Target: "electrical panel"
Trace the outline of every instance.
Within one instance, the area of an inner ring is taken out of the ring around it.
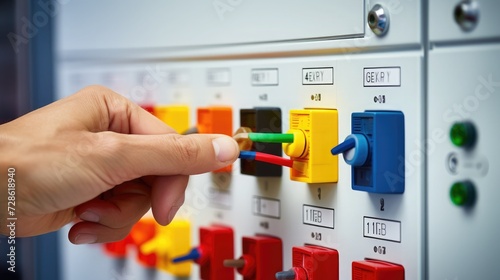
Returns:
[[[500,209],[495,200],[500,194],[497,187],[500,152],[494,145],[499,134],[495,121],[499,119],[500,53],[497,13],[500,7],[496,1],[455,1],[447,3],[424,1],[271,1],[218,1],[171,3],[156,1],[138,4],[134,1],[93,1],[61,4],[58,26],[58,73],[59,97],[64,97],[90,84],[102,84],[129,98],[151,112],[180,133],[220,133],[232,135],[243,126],[248,133],[282,133],[292,138],[281,143],[249,143],[247,149],[281,158],[282,166],[258,161],[258,157],[239,159],[230,167],[191,177],[184,205],[179,211],[175,222],[165,228],[156,226],[148,216],[140,221],[125,240],[105,245],[72,246],[61,233],[63,279],[162,279],[493,279],[500,273],[494,256],[500,249],[494,238],[500,234],[500,223],[495,215]],[[96,14],[96,21],[83,20],[83,11]],[[121,23],[111,27],[105,18]]]

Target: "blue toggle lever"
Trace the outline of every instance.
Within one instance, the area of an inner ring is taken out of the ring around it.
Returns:
[[[296,276],[296,274],[293,270],[289,270],[287,271],[278,272],[275,274],[275,278],[279,280],[283,280],[287,279],[294,280]]]
[[[201,257],[201,253],[198,247],[195,247],[187,254],[186,255],[175,258],[172,261],[172,263],[177,263],[189,260],[196,260],[200,258]]]
[[[345,140],[345,141],[339,144],[330,150],[333,155],[339,155],[337,154],[343,153],[355,147],[356,142],[353,138],[349,138],[349,135]]]
[[[336,155],[342,153],[346,163],[352,166],[362,166],[366,161],[368,157],[369,150],[369,146],[368,141],[364,135],[360,134],[352,134],[347,136],[345,140],[341,143],[333,148],[332,147],[331,154]]]

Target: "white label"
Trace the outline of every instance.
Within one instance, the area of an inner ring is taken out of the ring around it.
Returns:
[[[392,220],[383,219],[367,217],[363,217],[363,236],[369,238],[398,242],[401,242],[401,222]]]
[[[334,209],[319,207],[307,205],[303,205],[303,223],[305,224],[334,229]]]
[[[210,201],[211,205],[222,208],[227,209],[231,209],[232,207],[232,201],[230,192],[226,191],[223,191],[215,188],[211,188],[209,189],[210,195]]]
[[[274,218],[280,219],[280,201],[275,199],[271,199],[260,197],[254,197],[253,200],[253,214],[255,215]]]
[[[333,85],[333,68],[331,67],[327,67],[323,68],[303,68],[302,71],[302,84],[305,85]]]
[[[278,72],[278,68],[273,68],[271,69],[252,69],[251,74],[251,81],[253,86],[274,86],[279,84]]]
[[[226,86],[231,84],[231,80],[230,69],[226,68],[215,68],[213,69],[208,69],[207,72],[207,83],[208,85],[221,86]]]
[[[189,84],[190,80],[189,74],[185,71],[170,71],[168,75],[168,82],[172,85],[185,85]]]
[[[364,86],[367,87],[397,87],[401,86],[401,67],[381,67],[379,68],[364,68],[363,76]]]

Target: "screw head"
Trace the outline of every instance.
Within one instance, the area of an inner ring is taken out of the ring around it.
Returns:
[[[476,26],[479,20],[479,5],[476,1],[468,0],[464,0],[459,3],[455,6],[454,13],[454,18],[456,22],[460,27],[464,31],[469,31],[473,30]]]
[[[370,11],[369,11],[367,19],[368,24],[373,33],[378,36],[382,36],[386,34],[389,28],[389,14],[387,10],[381,5],[376,3]]]

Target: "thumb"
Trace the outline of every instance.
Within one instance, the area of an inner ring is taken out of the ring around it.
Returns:
[[[116,184],[133,179],[148,175],[189,175],[203,173],[219,169],[232,163],[237,159],[239,152],[237,142],[227,135],[207,134],[182,135],[174,134],[150,135],[139,135],[121,134],[110,132],[100,132],[105,134],[97,154],[102,158],[98,160],[104,162],[105,170],[121,177],[122,182],[115,182]]]

